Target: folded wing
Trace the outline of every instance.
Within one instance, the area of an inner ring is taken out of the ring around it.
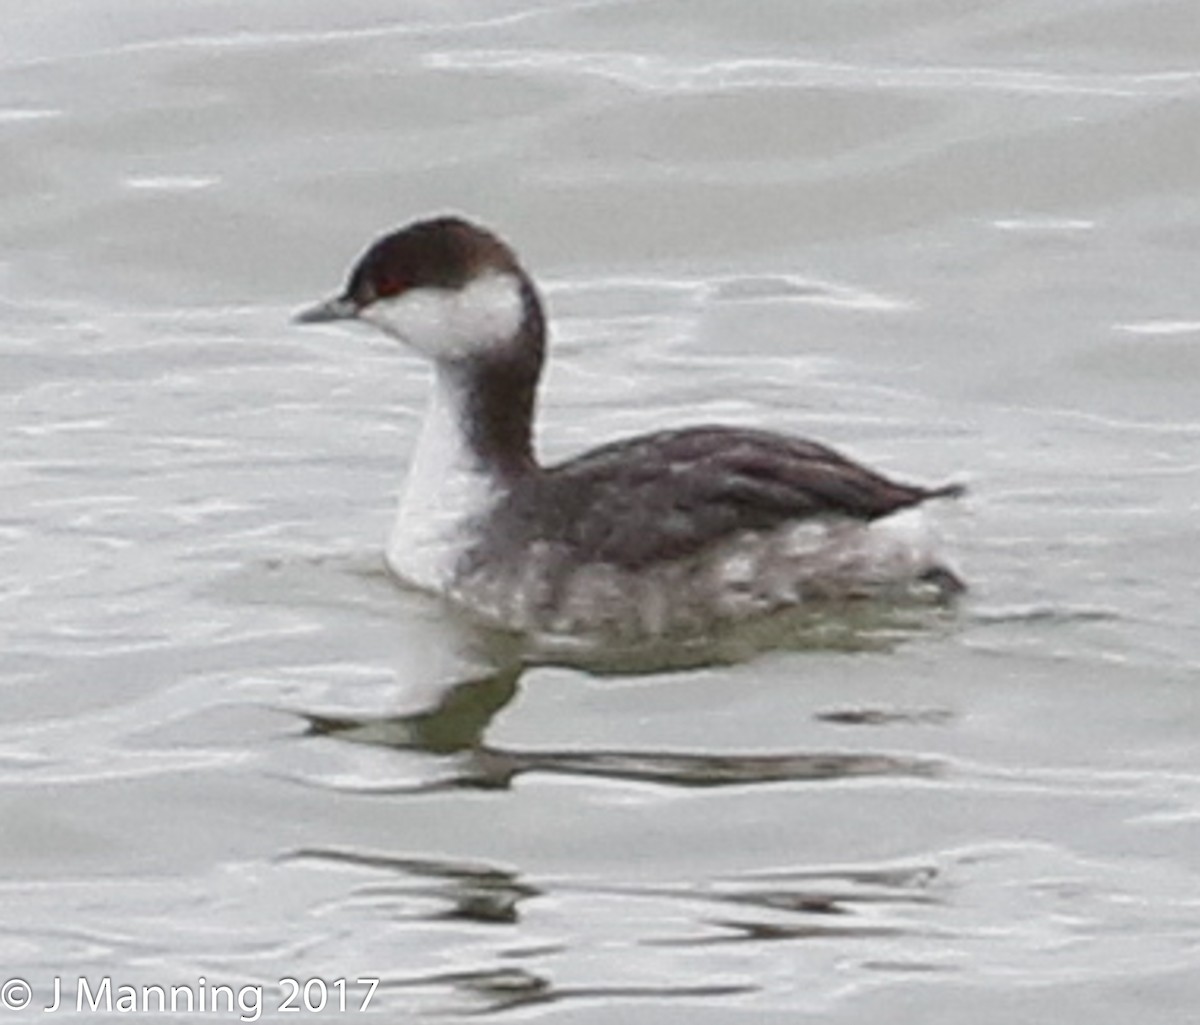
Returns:
[[[516,491],[497,520],[497,526],[527,537],[536,522],[536,539],[569,546],[580,560],[608,562],[633,570],[657,561],[683,558],[742,531],[765,531],[817,517],[872,521],[932,498],[957,496],[963,490],[957,485],[929,488],[895,482],[819,444],[764,431],[721,427],[699,427],[642,436],[605,446],[547,470],[533,488]]]

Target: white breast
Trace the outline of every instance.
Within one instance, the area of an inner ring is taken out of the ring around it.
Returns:
[[[442,374],[438,374],[402,493],[386,556],[389,566],[399,577],[418,587],[444,594],[449,589],[461,557],[474,540],[473,524],[488,513],[496,496],[494,481],[477,469],[465,444],[454,385]]]

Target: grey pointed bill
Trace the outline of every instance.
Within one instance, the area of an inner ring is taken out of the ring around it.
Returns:
[[[306,324],[323,323],[357,318],[358,308],[352,299],[344,297],[334,297],[302,311],[296,314],[293,319],[294,323]]]

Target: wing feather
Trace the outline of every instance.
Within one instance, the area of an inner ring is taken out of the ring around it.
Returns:
[[[872,521],[934,497],[953,497],[962,491],[956,484],[933,489],[895,482],[823,445],[770,432],[727,427],[698,427],[641,436],[607,445],[544,471],[530,486],[515,490],[492,522],[510,538],[567,544],[581,560],[609,562],[634,569],[656,561],[681,558],[742,531],[764,531],[820,516]]]

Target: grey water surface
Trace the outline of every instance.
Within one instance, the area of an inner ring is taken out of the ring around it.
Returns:
[[[1182,1023],[1200,1008],[1200,291],[1200,21],[1190,0],[692,0],[468,0],[46,1],[10,13],[0,50],[0,701],[0,982],[27,981],[32,1007],[0,1021],[112,1020],[102,1009],[69,1015],[81,976],[90,986],[263,986],[260,1020],[780,1023]],[[973,592],[957,611],[853,610],[653,673],[530,663],[387,578],[380,554],[429,378],[425,366],[363,332],[295,329],[289,315],[331,291],[373,235],[423,213],[467,212],[509,237],[544,286],[555,329],[539,439],[548,459],[636,430],[715,419],[814,435],[909,480],[968,480],[972,497],[939,525]],[[154,1016],[172,1022],[249,1019],[224,1007]],[[307,988],[314,1011],[282,1011],[284,977]],[[38,1013],[60,978],[65,1009]]]

